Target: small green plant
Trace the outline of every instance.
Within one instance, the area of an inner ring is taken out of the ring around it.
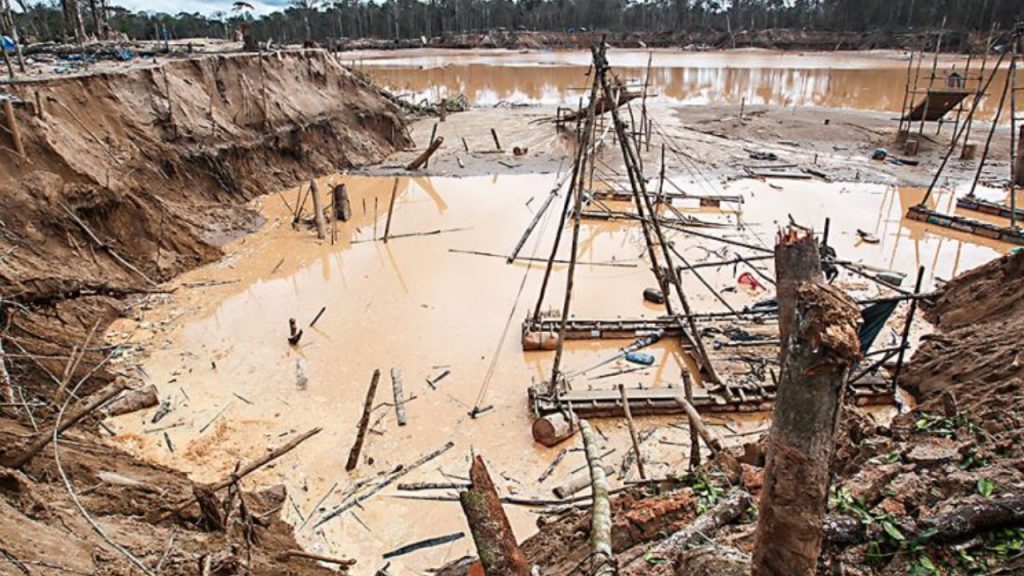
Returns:
[[[703,514],[715,505],[725,493],[725,489],[713,482],[706,475],[699,474],[694,477],[691,487],[697,499],[697,510],[699,514]]]
[[[978,480],[977,483],[977,492],[985,498],[991,497],[995,489],[995,482],[990,478],[985,477]]]

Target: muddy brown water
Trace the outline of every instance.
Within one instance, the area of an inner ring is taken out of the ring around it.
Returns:
[[[897,112],[903,108],[908,73],[906,55],[894,52],[860,53],[803,53],[750,50],[699,52],[653,50],[650,91],[657,96],[652,102],[695,105],[708,104],[811,106]],[[376,81],[418,101],[463,94],[475,105],[487,106],[499,103],[576,106],[588,83],[584,75],[590,63],[589,53],[580,51],[518,53],[513,51],[466,50],[462,51],[422,50],[397,56],[394,52],[371,51],[344,53],[341,58],[372,76]],[[636,50],[612,50],[609,60],[621,78],[640,84],[646,76],[648,52]],[[968,61],[964,58],[944,55],[939,61],[936,86],[953,70],[963,73]],[[910,77],[919,76],[919,89],[925,90],[933,61],[927,58],[918,73],[916,61]],[[976,116],[980,118],[992,118],[998,98],[983,99]],[[972,59],[970,76],[977,81],[981,60]],[[1005,70],[998,72],[994,84],[998,88],[1005,82]],[[990,72],[995,60],[988,60],[987,68]]]
[[[108,341],[135,345],[124,363],[139,361],[145,381],[156,384],[175,409],[159,423],[151,424],[152,411],[115,419],[116,443],[148,459],[186,471],[198,482],[223,478],[239,460],[248,462],[310,427],[323,426],[323,432],[245,482],[252,487],[283,483],[291,496],[281,514],[295,525],[299,541],[311,551],[359,559],[353,575],[369,575],[384,564],[381,554],[414,541],[463,531],[468,536],[452,544],[423,550],[392,560],[392,574],[413,574],[474,551],[458,502],[409,500],[402,496],[455,495],[451,492],[397,492],[394,486],[316,530],[311,528],[353,483],[405,465],[451,440],[456,447],[401,480],[443,482],[465,477],[472,453],[484,455],[499,489],[506,494],[545,498],[585,462],[581,453],[572,451],[544,484],[536,480],[558,452],[532,442],[526,387],[547,377],[553,354],[521,351],[518,326],[535,304],[542,266],[458,252],[462,249],[507,254],[550,189],[556,174],[453,178],[399,178],[344,176],[324,178],[321,189],[343,182],[350,188],[354,219],[337,227],[337,242],[318,242],[312,230],[292,230],[289,212],[277,195],[266,196],[257,204],[269,221],[260,232],[229,245],[224,260],[180,277],[173,295],[157,296],[108,332]],[[919,264],[929,268],[926,285],[996,257],[1010,247],[956,236],[901,218],[907,207],[920,201],[923,191],[872,185],[782,181],[739,181],[715,191],[743,195],[742,215],[708,209],[682,209],[700,217],[732,225],[717,233],[770,247],[775,231],[790,219],[817,227],[832,213],[832,242],[841,257],[912,274]],[[641,258],[644,242],[637,226],[615,222],[584,222],[572,314],[592,318],[655,316],[661,312],[639,296],[653,281]],[[655,432],[643,445],[649,476],[658,477],[685,469],[688,437],[680,418],[640,418],[641,433]],[[654,367],[619,379],[581,379],[576,386],[666,386],[679,384],[684,363],[677,345],[664,341],[648,350],[657,358]],[[383,372],[360,468],[349,474],[344,469],[373,369]],[[571,371],[613,355],[626,341],[569,345],[564,367]],[[629,447],[629,434],[620,419],[599,420],[603,448],[617,450],[606,460],[617,468]],[[737,272],[724,267],[705,275],[737,307],[771,295],[734,290]],[[402,370],[409,425],[396,425],[389,374],[392,367]],[[675,235],[682,253],[694,262],[728,256],[708,253],[722,246]],[[520,540],[535,532],[537,515],[529,508],[508,506],[508,512]],[[545,256],[554,231],[554,208],[523,254]],[[724,309],[694,278],[686,279],[695,309],[706,311]],[[726,436],[765,428],[758,417],[724,416]],[[557,264],[544,308],[560,308],[567,267]],[[391,190],[397,190],[391,234],[443,232],[382,242]],[[297,348],[286,343],[288,318],[295,317],[306,332]],[[875,286],[844,274],[846,284],[859,296],[877,295]],[[879,236],[880,244],[861,244],[857,228]],[[593,378],[627,366],[615,362],[587,376]],[[945,209],[953,195],[944,191],[931,201]],[[467,414],[473,406],[494,406],[475,420]],[[450,370],[433,390],[426,381]],[[698,192],[711,185],[679,181]],[[308,325],[322,307],[327,309],[315,327]],[[283,193],[293,206],[297,191]],[[175,451],[168,450],[162,432],[169,436]]]

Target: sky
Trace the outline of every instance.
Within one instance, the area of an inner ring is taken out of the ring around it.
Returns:
[[[193,13],[197,12],[208,15],[219,11],[231,14],[233,0],[112,0],[111,5],[120,6],[135,11],[164,12],[174,14],[181,12]],[[289,0],[245,0],[255,8],[253,15],[260,15],[282,9],[287,6]]]

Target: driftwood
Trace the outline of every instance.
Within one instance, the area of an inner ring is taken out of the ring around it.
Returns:
[[[444,141],[444,137],[438,137],[432,141],[428,148],[415,159],[406,166],[406,170],[416,170],[428,162],[429,158],[437,151]]]
[[[605,576],[615,574],[616,572],[611,544],[611,536],[612,522],[608,483],[591,427],[586,420],[580,420],[580,429],[584,444],[585,452],[590,470],[592,485],[592,499],[591,540],[592,556],[594,564],[592,574],[596,576]]]
[[[372,490],[337,507],[322,517],[313,527],[315,529],[332,519],[342,514],[353,507],[357,506],[413,470],[418,468],[427,462],[439,456],[450,449],[455,446],[453,442],[449,442],[440,448],[422,457],[414,463],[403,467],[393,472],[377,485]]]
[[[280,561],[285,561],[289,558],[294,557],[309,559],[337,565],[344,568],[352,566],[356,564],[356,560],[330,557],[312,553],[301,550],[292,549],[285,552],[279,556]]]
[[[157,406],[159,402],[156,386],[151,385],[139,390],[128,390],[101,409],[100,413],[105,417],[111,417],[130,413]]]
[[[382,557],[386,559],[404,555],[422,549],[441,545],[462,539],[466,535],[462,532],[452,534],[423,540],[406,545],[386,553]]]
[[[750,495],[746,491],[736,490],[720,501],[711,508],[688,525],[657,544],[653,549],[651,556],[669,559],[679,569],[683,561],[683,556],[690,545],[700,538],[705,540],[716,530],[737,520],[751,504],[752,500]]]
[[[638,473],[641,479],[646,479],[640,447],[640,441],[633,419],[626,390],[624,385],[620,383],[619,388],[622,401],[624,415],[627,421],[637,465]]]
[[[860,320],[860,310],[843,291],[814,279],[797,284],[789,332],[788,348],[781,369],[771,429],[766,444],[765,482],[761,496],[752,570],[753,576],[810,576],[815,574],[824,538],[824,524],[829,484],[829,470],[835,446],[834,438],[842,408],[850,366],[860,357],[857,330]],[[780,310],[784,306],[780,281]]]
[[[123,385],[115,383],[111,387],[99,394],[77,412],[69,417],[61,420],[58,427],[39,434],[26,448],[19,453],[5,455],[0,465],[10,468],[20,468],[26,464],[58,435],[77,423],[106,403],[123,390]]]
[[[519,547],[492,480],[481,457],[476,455],[470,470],[471,487],[458,495],[486,575],[491,576],[529,576],[530,568],[524,555]]]
[[[320,432],[322,428],[313,428],[280,447],[275,449],[258,459],[240,468],[227,478],[207,487],[208,491],[215,493],[239,481],[247,475],[277,459],[291,451],[306,440]],[[195,498],[193,497],[174,505],[171,510],[163,513],[156,517],[155,521],[160,521],[180,512],[195,502]]]
[[[539,484],[544,482],[554,471],[568,453],[568,449],[562,448],[558,453],[554,459],[545,470],[538,478],[537,483]]]
[[[346,471],[353,471],[358,465],[359,457],[362,449],[372,410],[373,402],[380,377],[380,369],[374,371],[365,401],[362,415],[359,424],[356,438],[350,452],[346,466]]]

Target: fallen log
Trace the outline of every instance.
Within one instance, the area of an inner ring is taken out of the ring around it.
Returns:
[[[346,471],[353,471],[358,465],[359,458],[365,438],[366,432],[368,428],[374,399],[380,376],[380,370],[376,369],[373,374],[364,404],[364,409],[359,424],[356,438],[350,452],[346,466]]]
[[[427,163],[430,157],[437,151],[444,141],[444,137],[438,137],[432,141],[428,148],[415,159],[406,166],[406,170],[410,171],[419,169],[422,166]]]
[[[926,528],[921,536],[926,539],[937,541],[950,541],[959,540],[989,530],[1024,523],[1024,495],[1009,495],[959,507],[947,513],[924,519],[921,524]]]
[[[45,447],[63,432],[80,421],[121,392],[124,388],[122,384],[116,383],[109,388],[96,396],[76,413],[60,421],[59,426],[40,434],[21,452],[5,456],[0,465],[10,468],[20,468],[26,464]]]
[[[156,386],[151,385],[139,390],[128,390],[103,407],[99,412],[105,417],[111,417],[130,413],[157,406],[159,402]]]
[[[797,283],[789,331],[788,349],[783,359],[771,429],[766,442],[765,480],[761,496],[752,568],[752,576],[812,576],[816,571],[824,537],[824,521],[829,489],[829,470],[835,446],[835,435],[841,413],[850,368],[859,358],[858,328],[861,313],[853,301],[840,289],[813,280]],[[780,281],[780,311],[783,305]]]
[[[212,493],[219,491],[239,481],[256,470],[281,457],[291,451],[306,440],[320,432],[322,428],[313,428],[280,447],[239,469],[227,478],[207,487],[208,491]],[[157,516],[153,523],[161,521],[185,509],[196,501],[194,496],[175,505],[172,509]]]
[[[476,455],[470,470],[471,487],[459,494],[460,502],[470,528],[486,576],[529,576],[530,568],[523,553],[519,547],[492,480],[481,457]]]
[[[563,499],[569,498],[581,490],[591,485],[590,472],[584,472],[570,479],[565,483],[554,488],[553,492],[558,498]],[[602,466],[607,477],[613,474],[613,467],[609,466]]]
[[[598,448],[591,428],[587,420],[580,420],[579,425],[584,444],[585,453],[590,470],[592,487],[592,495],[591,542],[593,565],[592,576],[609,576],[615,574],[616,570],[611,543],[612,520],[609,496],[609,489],[603,465],[598,454]]]
[[[711,544],[690,549],[682,554],[679,566],[674,573],[679,576],[749,576],[751,560],[749,555],[734,548],[715,544]]]

